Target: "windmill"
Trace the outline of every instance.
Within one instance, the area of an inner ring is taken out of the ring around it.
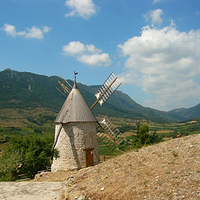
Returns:
[[[106,146],[112,150],[122,142],[122,141],[127,138],[107,119],[102,119],[101,122],[97,121],[99,133],[98,135],[99,137]],[[96,100],[90,108],[91,111],[95,106],[98,102],[99,103],[101,107],[114,93],[119,87],[119,86],[123,83],[119,81],[117,76],[115,76],[113,72],[112,72],[97,91],[96,92],[95,94]],[[61,78],[58,82],[57,88],[66,98],[70,92],[72,88],[72,87],[66,79],[65,80],[63,76],[61,76]],[[102,130],[107,134],[100,133]],[[75,75],[79,73],[75,72],[74,72]]]
[[[108,119],[103,119],[99,122],[94,116],[91,111],[95,106],[98,102],[102,106],[112,95],[118,88],[122,84],[114,74],[113,72],[111,73],[95,94],[96,100],[90,108],[88,107],[78,89],[76,82],[76,78],[77,72],[74,72],[75,78],[73,88],[69,83],[69,82],[62,77],[58,82],[57,89],[67,98],[57,117],[55,121],[56,125],[55,130],[55,135],[53,148],[59,150],[60,154],[60,158],[53,158],[52,171],[63,170],[69,170],[78,169],[89,166],[94,165],[100,162],[96,132],[98,132],[97,136],[107,147],[113,150],[125,139],[125,136],[117,129],[114,126]]]

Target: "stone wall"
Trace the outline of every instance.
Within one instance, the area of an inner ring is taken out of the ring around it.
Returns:
[[[55,128],[55,141],[58,134],[60,135],[59,136],[56,143],[54,148],[58,150],[59,152],[59,156],[57,159],[53,157],[53,163],[51,167],[51,171],[54,172],[61,170],[67,170],[65,171],[80,169],[86,167],[86,154],[85,149],[95,149],[92,151],[93,155],[93,163],[94,165],[99,163],[100,161],[99,155],[97,138],[96,131],[96,123],[92,122],[86,122],[88,123],[83,122],[85,123],[71,123],[63,124],[63,126],[60,132],[60,133],[58,133],[60,124],[57,124]]]

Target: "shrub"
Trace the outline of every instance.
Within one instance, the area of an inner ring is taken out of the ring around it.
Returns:
[[[132,139],[133,144],[134,148],[140,148],[145,145],[148,145],[159,142],[161,140],[158,136],[154,130],[154,133],[149,133],[149,128],[147,124],[145,124],[139,127],[138,128],[138,132],[137,136]]]
[[[0,159],[0,174],[3,179],[9,181],[16,180],[20,174],[24,174],[26,178],[33,178],[37,171],[41,170],[45,170],[47,166],[50,166],[50,159],[52,158],[53,154],[53,153],[57,154],[57,152],[52,152],[51,150],[53,143],[53,139],[54,138],[49,135],[41,136],[36,135],[33,135],[29,136],[23,136],[25,137],[18,136],[14,136],[11,138],[9,146],[7,146]]]

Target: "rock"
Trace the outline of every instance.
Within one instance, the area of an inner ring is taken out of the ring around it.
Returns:
[[[90,200],[84,195],[82,195],[78,197],[75,197],[76,200]]]

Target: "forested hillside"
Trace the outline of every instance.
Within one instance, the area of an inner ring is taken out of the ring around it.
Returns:
[[[55,76],[47,77],[49,76],[39,75],[27,72],[19,72],[9,69],[0,72],[0,109],[11,108],[18,109],[37,108],[41,108],[57,112],[59,111],[65,100],[65,98],[56,88],[59,77]],[[144,107],[138,104],[127,95],[120,91],[116,91],[116,93],[108,100],[106,104],[101,107],[98,104],[93,110],[94,115],[104,115],[111,116],[134,119],[144,119],[159,122],[186,120],[190,117],[196,117],[200,115],[199,112],[195,112],[191,115],[187,113],[187,115],[182,115],[176,112],[166,112],[160,111],[153,109]],[[94,95],[99,86],[88,86],[78,83],[78,87],[80,91],[85,99],[88,105],[90,106],[94,103],[95,99]],[[69,80],[68,81],[73,85],[73,81]]]
[[[58,109],[62,104],[62,97],[57,91],[55,87],[59,78],[55,76],[50,77],[39,75],[34,74],[26,72],[19,72],[12,70],[7,69],[7,70],[0,72],[0,94],[1,92],[0,101],[0,108],[15,108],[38,107],[46,107],[54,109]]]
[[[189,108],[187,108],[175,109],[169,112],[170,115],[173,115],[177,117],[177,118],[180,117],[180,119],[187,120],[192,119],[196,117],[200,116],[200,104],[197,105],[193,107]]]

